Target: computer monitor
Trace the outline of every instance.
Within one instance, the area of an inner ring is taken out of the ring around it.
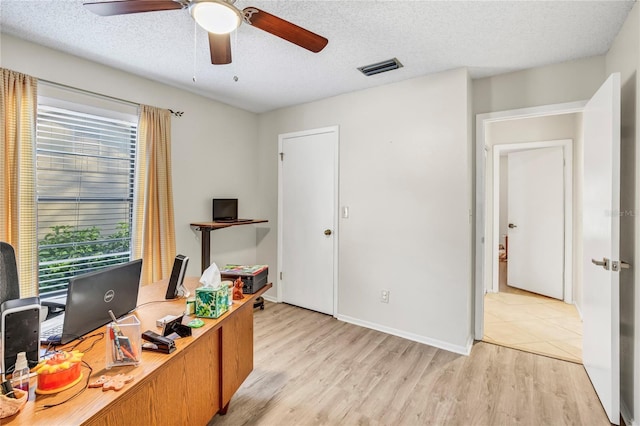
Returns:
[[[213,221],[226,220],[234,220],[238,218],[238,199],[213,199],[212,201]]]

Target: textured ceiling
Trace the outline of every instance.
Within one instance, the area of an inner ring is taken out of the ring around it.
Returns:
[[[329,38],[329,44],[321,53],[314,54],[244,23],[232,37],[233,64],[211,66],[206,31],[196,27],[187,10],[164,11],[107,17],[94,15],[82,6],[83,1],[71,0],[42,1],[34,0],[0,0],[0,30],[8,34],[194,92],[254,112],[262,112],[437,72],[466,66],[475,78],[606,53],[635,2],[631,1],[302,1],[237,0],[236,7],[254,6]],[[397,56],[404,67],[398,70],[370,77],[364,76],[355,68]]]

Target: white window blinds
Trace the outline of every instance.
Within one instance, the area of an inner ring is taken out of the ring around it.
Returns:
[[[39,289],[42,297],[66,290],[69,277],[131,260],[131,234],[136,148],[137,121],[132,119],[126,120],[92,114],[40,103],[37,109],[36,170],[39,272]]]

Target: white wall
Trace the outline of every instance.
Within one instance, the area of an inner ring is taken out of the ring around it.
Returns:
[[[606,57],[606,73],[621,72],[621,78],[621,199],[620,210],[621,241],[620,258],[632,264],[632,270],[620,272],[620,337],[621,409],[627,422],[634,418],[636,425],[640,423],[640,293],[638,287],[640,259],[640,223],[637,216],[640,211],[640,198],[637,194],[640,162],[640,151],[637,147],[637,143],[640,139],[640,130],[638,124],[640,117],[640,102],[638,98],[638,77],[640,37],[639,21],[640,7],[636,3]]]
[[[336,125],[340,126],[340,205],[350,207],[350,217],[339,222],[339,257],[338,318],[460,352],[467,351],[471,335],[471,233],[469,213],[471,206],[470,123],[468,113],[470,87],[466,70],[461,69],[326,99],[260,115],[261,187],[262,215],[274,222],[277,216],[277,146],[279,134]],[[268,257],[275,253],[276,235],[273,231],[260,243],[258,255]],[[390,289],[390,303],[380,303],[381,289]],[[274,265],[276,258],[267,261]]]
[[[540,67],[479,79],[473,81],[473,107],[474,114],[493,112],[551,104],[556,104],[588,99],[592,96],[603,81],[605,63],[603,55]]]
[[[240,200],[239,215],[250,217],[259,215],[258,187],[258,119],[257,115],[162,84],[155,82],[2,34],[0,42],[0,66],[57,83],[131,101],[185,112],[181,118],[172,117],[172,151],[173,185],[177,251],[190,257],[188,274],[200,276],[200,235],[189,227],[190,222],[211,220],[211,199],[216,196],[237,196]],[[268,232],[269,224],[259,229],[249,226],[216,231],[211,234],[212,246],[212,260],[220,265],[228,262],[257,263],[255,243],[257,234]]]

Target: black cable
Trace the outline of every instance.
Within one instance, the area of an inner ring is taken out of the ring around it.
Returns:
[[[86,382],[84,387],[74,394],[66,399],[60,402],[52,404],[46,404],[38,408],[40,409],[46,409],[58,406],[63,404],[75,398],[81,394],[87,389],[90,382],[93,370],[91,366],[85,361],[81,361],[82,366],[86,367],[89,371]]]
[[[54,407],[65,403],[76,397],[82,393],[88,386],[93,371],[92,367],[85,361],[81,360],[82,366],[86,367],[89,371],[86,382],[85,386],[73,395],[63,401],[53,404],[47,404],[40,407],[41,409],[45,409]],[[91,342],[90,346],[82,352],[85,354],[93,349],[98,342],[104,339],[104,332],[94,334],[84,337],[80,337],[78,342],[66,350],[69,352],[73,351],[79,345],[90,338],[95,337],[99,337]],[[46,356],[54,354],[59,351],[55,350],[51,352],[51,343],[47,348],[45,355]]]
[[[105,334],[104,332],[100,332],[88,336],[80,337],[78,342],[66,350],[71,351],[72,351],[76,349],[79,345],[90,338],[95,337],[99,337],[99,338],[92,341],[90,345],[87,349],[81,352],[86,353],[93,349],[97,342],[98,342],[104,339]]]
[[[97,336],[101,336],[101,338],[94,341],[90,347],[90,350],[94,346],[96,342],[104,338],[104,333],[100,332],[100,333],[93,334],[88,336],[82,336],[66,334],[62,334],[61,336],[69,336],[73,338],[73,340],[80,340],[67,350],[72,351],[79,345],[87,339],[93,337]],[[58,352],[57,347],[62,347],[68,344],[63,345],[54,341],[53,341],[48,343],[48,344],[43,355],[45,357],[51,354]]]
[[[136,306],[135,310],[136,310],[141,307],[150,304],[168,302],[172,302],[176,300],[177,299],[166,299],[164,300],[159,300],[146,302]]]

